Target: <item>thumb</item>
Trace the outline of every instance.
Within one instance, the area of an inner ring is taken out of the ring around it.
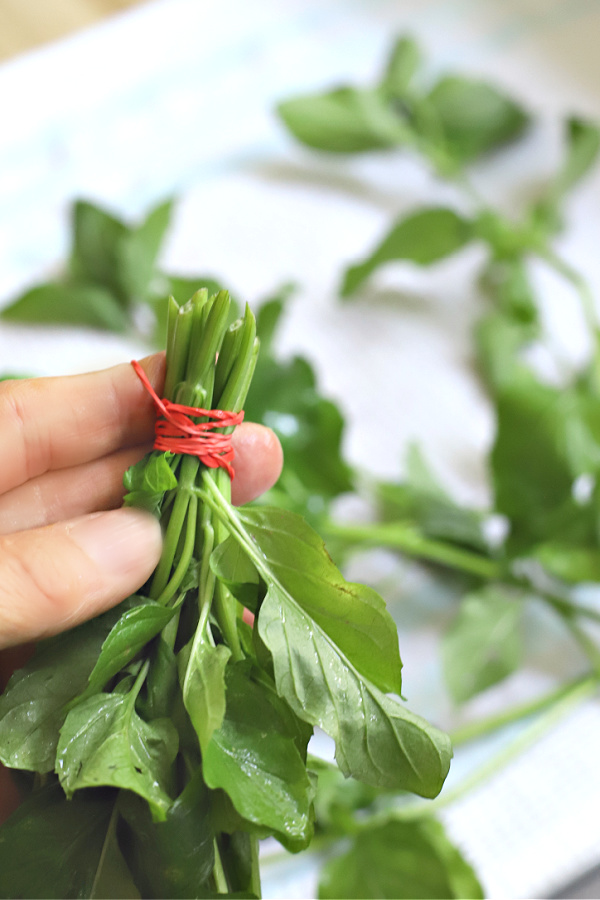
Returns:
[[[138,589],[149,577],[159,560],[161,548],[161,532],[159,522],[150,514],[137,510],[127,508],[85,516],[40,528],[0,537],[0,648],[47,636],[69,628],[111,607]]]

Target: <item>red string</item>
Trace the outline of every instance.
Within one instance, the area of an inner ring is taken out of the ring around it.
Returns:
[[[214,431],[215,428],[233,427],[243,422],[244,412],[235,413],[218,409],[210,410],[177,404],[167,399],[160,399],[154,390],[140,364],[134,359],[131,364],[142,383],[152,398],[159,415],[156,420],[154,449],[197,456],[208,468],[224,467],[232,480],[235,474],[232,466],[234,451],[231,440],[232,435]],[[197,423],[192,420],[191,416],[204,418],[209,420]]]

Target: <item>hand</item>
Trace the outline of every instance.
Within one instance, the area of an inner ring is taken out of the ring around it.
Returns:
[[[161,549],[160,525],[152,515],[133,509],[121,509],[123,472],[151,449],[155,413],[152,402],[129,363],[99,372],[77,376],[0,383],[0,649],[23,644],[68,629],[120,602],[143,584],[157,565]],[[233,503],[246,503],[266,490],[278,479],[283,458],[278,440],[268,428],[246,422],[234,431],[235,476],[232,486]],[[28,651],[19,647],[0,654],[0,691],[14,667],[21,664]],[[141,362],[159,395],[164,381],[164,354],[157,354]],[[10,805],[6,775],[0,770],[0,822],[3,808]]]

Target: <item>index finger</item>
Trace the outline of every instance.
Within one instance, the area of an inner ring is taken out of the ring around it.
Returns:
[[[0,494],[5,492],[49,471],[78,465],[98,459],[122,448],[138,445],[152,438],[156,413],[152,401],[130,364],[122,364],[99,372],[81,375],[33,379],[20,382],[9,381],[0,383]],[[161,353],[145,358],[141,363],[155,389],[160,394],[164,382],[165,356]]]

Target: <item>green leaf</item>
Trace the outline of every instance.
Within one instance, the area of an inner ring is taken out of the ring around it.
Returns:
[[[539,322],[539,316],[535,294],[523,259],[519,257],[501,261],[495,261],[487,266],[480,281],[481,285],[497,307],[511,320],[524,326],[524,333],[530,339],[537,337],[540,331]]]
[[[210,276],[199,275],[195,277],[187,277],[161,273],[161,276],[164,281],[164,288],[161,300],[163,303],[167,296],[172,296],[179,305],[183,305],[196,293],[203,288],[207,289],[209,296],[219,293],[224,287],[222,282]],[[234,319],[237,314],[237,306],[232,312]],[[235,302],[232,297],[232,303],[235,307]]]
[[[180,697],[176,656],[168,643],[160,636],[154,643],[150,659],[150,666],[145,685],[146,694],[140,703],[140,709],[145,719],[156,719],[170,716],[174,718],[174,709]]]
[[[292,283],[284,283],[275,294],[261,303],[256,316],[257,334],[261,343],[261,354],[273,355],[273,345],[284,309],[296,290],[296,286]]]
[[[135,300],[146,300],[149,288],[154,275],[158,256],[167,230],[170,223],[174,204],[174,200],[168,200],[151,210],[144,221],[136,229],[131,229],[126,238],[119,242],[117,252],[120,274],[120,281],[125,294]]]
[[[512,369],[512,376],[497,392],[497,435],[491,454],[491,464],[497,511],[507,516],[512,524],[508,544],[512,553],[524,554],[533,545],[555,538],[567,543],[588,546],[596,543],[595,508],[578,503],[573,494],[574,483],[580,475],[600,470],[600,407],[596,397],[582,385],[559,389],[538,382],[530,372],[521,367]]]
[[[301,613],[305,613],[336,647],[350,659],[363,675],[384,691],[401,693],[401,664],[398,648],[397,630],[382,598],[372,588],[347,582],[327,554],[322,540],[301,517],[287,511],[270,508],[240,509],[237,516],[261,554],[260,564],[253,560],[268,586],[285,594]]]
[[[524,372],[525,368],[521,358],[523,351],[532,338],[532,332],[529,326],[502,312],[492,312],[485,316],[477,323],[475,331],[475,341],[477,349],[477,362],[479,371],[488,389],[492,396],[512,383],[519,372]]]
[[[227,672],[227,708],[221,727],[214,732],[210,743],[203,754],[203,774],[208,787],[225,790],[239,814],[256,825],[263,826],[302,846],[307,846],[312,836],[311,806],[313,790],[305,765],[284,717],[279,712],[282,702],[275,694],[271,695],[260,685],[250,680],[247,665],[232,665]]]
[[[211,556],[210,564],[213,572],[228,588],[237,600],[253,612],[256,612],[258,607],[260,582],[256,568],[248,556],[235,540],[229,538],[217,546]]]
[[[176,611],[176,607],[165,607],[141,597],[141,604],[125,611],[121,617],[115,624],[104,642],[98,659],[90,675],[86,695],[99,692],[113,676],[117,674],[141,651],[143,647],[159,633],[171,619]]]
[[[177,487],[177,480],[169,463],[173,454],[154,451],[126,470],[123,481],[125,488],[130,491],[138,490],[153,494],[163,493]]]
[[[441,138],[454,158],[460,162],[468,162],[520,136],[529,122],[529,117],[518,103],[491,84],[458,76],[446,76],[438,81],[425,99],[426,104],[435,116]]]
[[[95,205],[79,199],[73,206],[72,215],[73,245],[70,266],[71,275],[75,282],[90,282],[106,289],[113,294],[124,308],[129,307],[131,300],[122,282],[122,264],[120,258],[122,247],[131,232],[127,225],[108,212]]]
[[[57,282],[39,285],[27,291],[13,302],[2,310],[0,314],[4,320],[34,324],[50,324],[79,326],[95,328],[117,332],[125,332],[129,326],[128,317],[111,292],[104,287],[91,284],[79,283],[73,284]]]
[[[394,97],[402,98],[405,94],[408,86],[422,62],[422,56],[418,44],[408,36],[398,38],[391,51],[381,83],[382,89]]]
[[[370,256],[363,262],[350,267],[346,270],[341,289],[342,297],[348,296],[356,290],[368,276],[385,263],[400,260],[409,261],[422,266],[428,266],[458,251],[470,241],[473,235],[472,223],[451,209],[439,207],[420,210],[398,221]]]
[[[145,509],[154,514],[158,514],[165,492],[177,488],[177,479],[168,461],[173,458],[173,454],[153,451],[137,463],[126,470],[123,480],[124,486],[128,492],[124,499],[124,505]]]
[[[567,151],[565,160],[550,186],[549,194],[552,201],[557,202],[567,193],[575,187],[589,172],[597,159],[600,148],[600,128],[593,122],[577,117],[572,117],[567,120],[566,127]]]
[[[544,543],[534,547],[529,555],[541,562],[548,573],[563,581],[573,583],[600,583],[600,548],[596,546],[578,546],[556,540]]]
[[[56,771],[68,798],[81,788],[107,786],[129,789],[146,799],[156,819],[163,820],[172,802],[167,790],[169,770],[177,752],[178,738],[176,729],[169,719],[154,720],[147,724],[135,711],[136,690],[126,693],[100,694],[80,703],[70,711],[61,730],[56,759]]]
[[[330,860],[325,867],[319,887],[319,900],[379,898],[394,898],[401,900],[456,898],[463,900],[482,900],[483,891],[471,867],[448,839],[441,824],[427,816],[413,822],[389,821],[362,829],[347,852]]]
[[[457,503],[443,490],[434,477],[419,449],[411,445],[407,467],[407,480],[402,482],[376,482],[375,490],[379,516],[383,522],[410,521],[417,524],[424,535],[433,539],[438,539],[486,553],[490,550],[483,531],[484,514]]]
[[[168,811],[164,822],[153,822],[147,805],[141,798],[129,793],[123,795],[120,810],[125,821],[120,833],[121,847],[143,898],[181,898],[209,896],[208,881],[212,873],[214,861],[214,836],[210,821],[210,804],[208,792],[202,780],[201,772],[197,771]]]
[[[351,469],[343,458],[342,447],[344,421],[340,408],[320,394],[314,370],[308,361],[300,357],[282,361],[272,350],[272,342],[283,307],[282,300],[274,300],[259,315],[257,332],[262,345],[252,384],[245,404],[246,418],[269,426],[275,431],[281,442],[284,454],[284,470],[278,484],[278,490],[285,495],[288,504],[308,515],[322,510],[329,499],[352,489]]]
[[[319,830],[341,835],[352,832],[355,825],[354,813],[370,806],[380,794],[378,789],[361,783],[352,778],[345,778],[338,767],[319,758],[309,757],[309,772],[317,776],[317,788],[314,802],[316,826]]]
[[[87,792],[68,802],[59,786],[54,782],[45,788],[32,794],[0,829],[0,898],[55,898],[59,900],[88,897],[139,898],[114,839],[114,810],[117,793],[110,791]]]
[[[114,624],[127,607],[127,603],[109,611],[101,616],[74,629],[39,643],[31,660],[14,674],[0,700],[0,759],[6,766],[45,773],[53,770],[59,731],[64,721],[67,704],[84,690],[103,643]]]
[[[489,687],[501,681],[517,669],[521,662],[523,653],[523,640],[521,631],[523,604],[498,587],[490,586],[466,595],[462,602],[458,615],[443,637],[442,654],[446,681],[453,699],[458,703],[464,702]]]
[[[320,727],[336,740],[336,757],[343,772],[373,785],[411,790],[429,797],[438,793],[448,770],[451,753],[448,738],[408,711],[385,693],[400,691],[400,665],[396,628],[380,597],[370,588],[346,582],[329,558],[318,535],[298,516],[276,509],[231,510],[232,533],[244,545],[269,589],[258,615],[258,634],[272,655],[277,690],[300,719]]]
[[[324,151],[342,153],[387,149],[406,142],[407,130],[400,117],[393,112],[380,92],[346,87],[341,87],[325,93],[293,98],[280,104],[277,110],[284,124],[299,141],[313,148]]]
[[[226,704],[225,691],[225,670],[232,651],[224,645],[213,646],[203,633],[196,637],[192,645],[180,653],[180,678],[184,703],[199,740],[201,751],[205,751],[212,737],[214,731],[220,727],[224,717]]]

